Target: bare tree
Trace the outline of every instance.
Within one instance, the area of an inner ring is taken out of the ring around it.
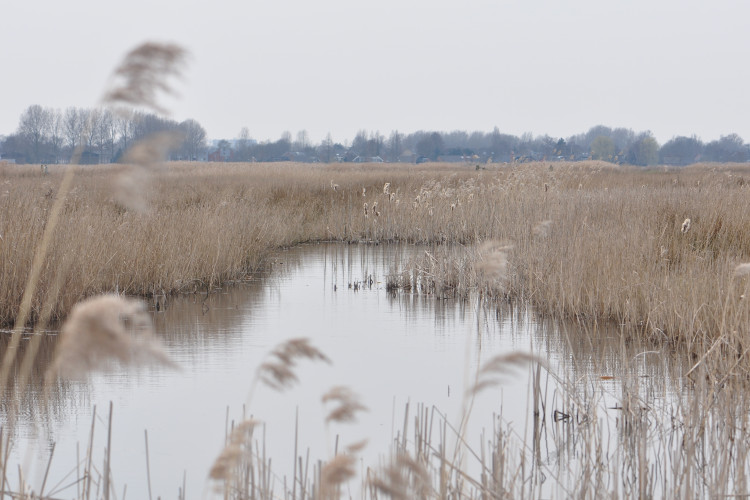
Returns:
[[[59,163],[64,140],[64,126],[62,113],[58,110],[50,110],[50,133],[49,137],[50,139],[51,153],[55,163]]]
[[[81,115],[78,109],[74,107],[70,107],[66,109],[63,120],[63,126],[66,145],[73,151],[81,143],[83,127],[83,123]]]
[[[297,134],[295,143],[293,144],[293,148],[297,151],[304,151],[310,147],[310,142],[307,130],[300,130]]]
[[[30,146],[29,162],[42,162],[43,152],[43,147],[47,139],[49,133],[51,122],[50,111],[39,105],[32,105],[27,108],[21,116],[20,119],[18,132],[27,140]]]
[[[94,145],[98,153],[100,163],[107,163],[111,160],[112,152],[114,145],[114,118],[110,109],[97,109],[95,115],[96,119],[94,125],[93,135]],[[106,157],[109,150],[110,156]]]
[[[403,135],[396,130],[391,132],[391,133],[387,143],[388,159],[394,162],[398,161],[400,156],[403,151]]]
[[[329,131],[321,144],[320,155],[320,159],[326,163],[331,163],[333,156],[333,150],[334,142],[332,136]]]
[[[205,148],[206,134],[205,130],[196,120],[188,119],[179,124],[179,129],[183,135],[183,143],[184,155],[190,160],[197,160],[200,155]]]

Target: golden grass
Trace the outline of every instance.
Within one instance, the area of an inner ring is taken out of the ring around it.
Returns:
[[[680,343],[700,353],[723,337],[719,351],[744,358],[750,313],[745,299],[746,278],[733,270],[750,256],[750,204],[746,186],[750,171],[739,165],[698,165],[679,170],[644,170],[590,162],[493,166],[478,171],[461,165],[380,165],[210,164],[172,163],[149,167],[150,183],[141,185],[147,211],[128,209],[115,198],[117,177],[133,167],[110,165],[81,168],[66,201],[32,303],[32,316],[39,317],[48,291],[57,280],[63,282],[51,315],[62,318],[82,298],[105,292],[146,295],[209,290],[229,280],[238,280],[263,267],[264,259],[278,248],[314,240],[446,243],[412,268],[435,292],[483,290],[530,302],[540,313],[594,322],[618,322],[647,338]],[[0,171],[0,320],[9,324],[16,318],[33,259],[65,167],[53,166],[45,177],[35,167],[5,166]],[[504,273],[501,287],[494,282]]]

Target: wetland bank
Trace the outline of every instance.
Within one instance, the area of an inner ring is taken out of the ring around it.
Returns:
[[[465,304],[470,311],[498,310],[505,303],[535,311],[533,317],[568,321],[563,344],[599,346],[604,337],[613,337],[621,347],[619,365],[634,376],[611,375],[595,355],[583,350],[569,350],[570,364],[596,367],[587,373],[561,372],[548,364],[548,352],[513,346],[536,357],[516,358],[509,352],[476,358],[477,349],[465,349],[464,339],[489,343],[486,327],[473,312],[470,331],[460,336],[461,352],[473,352],[454,395],[477,391],[507,367],[523,371],[542,361],[545,376],[525,378],[521,385],[532,395],[518,420],[487,424],[480,445],[460,444],[476,429],[455,424],[455,414],[442,419],[428,409],[403,417],[403,408],[391,405],[407,427],[390,449],[391,462],[368,463],[360,475],[366,486],[348,483],[357,451],[340,452],[353,441],[342,437],[341,446],[285,467],[274,461],[273,472],[246,434],[228,442],[239,458],[230,475],[219,478],[228,497],[310,494],[328,498],[348,494],[437,497],[618,496],[745,494],[749,438],[745,432],[748,316],[744,263],[750,261],[750,222],[745,166],[698,165],[678,170],[652,171],[592,162],[489,166],[419,165],[237,165],[170,163],[157,167],[136,191],[147,202],[140,211],[125,206],[113,196],[113,178],[130,175],[127,166],[80,167],[66,200],[31,305],[33,319],[45,312],[62,320],[83,297],[109,292],[140,296],[153,303],[185,294],[211,302],[230,281],[243,281],[270,267],[282,248],[323,241],[419,245],[423,248],[394,268],[381,271],[381,285],[390,284],[402,301],[414,296],[433,304]],[[34,170],[5,165],[0,173],[3,182],[0,269],[2,319],[9,324],[15,317],[64,167],[51,166],[46,177]],[[640,376],[652,356],[675,360],[678,370],[644,379]],[[542,435],[550,436],[555,472],[538,455]],[[484,419],[491,410],[482,410],[469,398],[458,409]],[[209,424],[223,443],[227,418]],[[338,296],[354,296],[343,279],[336,283]],[[133,391],[142,375],[122,375]],[[30,388],[41,379],[42,368],[30,371]],[[262,410],[249,406],[244,416],[264,417]],[[170,308],[154,313],[159,334],[159,315],[173,314]],[[221,445],[205,452],[215,459]],[[158,438],[158,430],[149,429],[150,440]],[[367,399],[367,389],[351,387]],[[231,420],[244,421],[238,409]],[[256,425],[237,426],[243,433]],[[419,348],[409,353],[419,360]]]

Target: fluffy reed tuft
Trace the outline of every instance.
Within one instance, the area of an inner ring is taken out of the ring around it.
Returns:
[[[94,370],[105,368],[113,361],[126,365],[153,363],[168,366],[175,366],[163,349],[161,344],[155,336],[151,319],[143,302],[114,295],[103,295],[91,298],[77,304],[73,309],[63,326],[54,361],[50,369],[49,377],[58,376],[69,378],[79,378]]]
[[[356,414],[360,411],[367,411],[367,407],[360,403],[358,395],[349,388],[344,386],[335,386],[322,396],[322,403],[331,403],[336,405],[329,413],[326,418],[326,422],[352,422],[356,421]]]
[[[430,475],[422,464],[405,453],[399,453],[394,461],[379,474],[370,480],[370,484],[375,490],[396,500],[409,500],[415,498],[425,498],[430,496]]]
[[[548,236],[553,224],[551,220],[545,220],[536,225],[533,229],[533,235],[540,238],[544,238]]]
[[[159,132],[143,139],[128,149],[122,160],[130,165],[119,174],[114,183],[114,201],[124,208],[137,212],[146,212],[149,206],[147,196],[148,189],[150,184],[153,167],[160,162],[165,160],[169,151],[181,141],[183,135],[178,132]]]
[[[536,362],[546,366],[545,362],[536,356],[527,353],[519,352],[513,352],[511,353],[496,355],[484,364],[477,374],[475,384],[469,389],[468,394],[475,395],[485,389],[497,386],[501,384],[504,377],[510,373],[514,369],[531,362]]]
[[[508,252],[512,249],[512,245],[504,244],[498,241],[491,240],[483,242],[479,247],[479,259],[474,268],[483,275],[486,279],[496,281],[501,281],[505,279],[507,272],[507,266],[508,262],[507,257]]]
[[[116,83],[110,90],[106,92],[102,100],[105,105],[117,106],[145,106],[163,114],[168,114],[167,110],[159,104],[158,93],[171,94],[175,93],[172,87],[167,83],[167,76],[180,76],[188,55],[187,51],[178,45],[148,42],[140,45],[129,52],[114,73]]]
[[[216,480],[230,481],[235,478],[237,467],[242,464],[246,448],[250,448],[254,429],[261,421],[254,419],[249,419],[241,422],[233,429],[226,445],[214,462],[209,472],[209,478]]]
[[[691,220],[690,218],[686,218],[683,223],[681,227],[681,232],[684,234],[688,232],[690,230],[691,226]]]
[[[734,275],[735,277],[739,277],[744,276],[750,274],[750,263],[742,263],[738,265],[737,265],[734,270]]]
[[[318,498],[325,500],[328,499],[336,499],[340,498],[339,489],[341,485],[353,478],[356,474],[356,459],[353,455],[347,454],[339,454],[322,467],[320,473],[320,485]]]
[[[330,360],[326,355],[310,344],[309,338],[297,338],[288,340],[277,347],[270,353],[271,360],[260,365],[257,372],[258,379],[270,387],[277,390],[282,390],[291,386],[298,379],[293,369],[296,365],[297,360],[302,359],[308,359],[314,361],[319,360],[330,364]]]

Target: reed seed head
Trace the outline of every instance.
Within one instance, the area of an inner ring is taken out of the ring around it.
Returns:
[[[750,274],[750,263],[742,263],[738,265],[737,265],[734,270],[734,275],[735,277],[739,277],[744,276]]]
[[[383,187],[383,194],[388,195],[390,194],[390,191],[389,191],[391,183],[390,182],[386,182]]]
[[[547,365],[539,358],[530,354],[519,352],[497,355],[485,363],[479,371],[475,383],[467,393],[474,395],[487,388],[498,386],[502,383],[503,377],[509,374],[512,370],[530,362],[538,362],[545,366]]]
[[[322,396],[322,403],[332,403],[336,405],[329,413],[326,418],[326,422],[352,422],[356,421],[356,413],[360,411],[367,411],[367,407],[360,403],[358,395],[353,392],[350,388],[343,386],[335,386]]]
[[[424,466],[419,462],[406,454],[400,453],[392,463],[370,481],[371,486],[381,493],[395,500],[407,500],[415,498],[427,498],[430,487],[430,477]]]
[[[174,366],[154,334],[153,324],[144,303],[138,300],[130,299],[115,295],[102,295],[85,300],[74,307],[62,328],[61,335],[54,361],[50,369],[50,374],[70,378],[79,378],[93,370],[106,368],[113,360],[123,365],[131,365],[153,363],[168,366]]]
[[[182,70],[188,56],[188,52],[178,45],[152,42],[148,42],[140,45],[128,53],[114,72],[115,83],[110,90],[106,92],[102,100],[105,105],[110,105],[114,107],[133,106],[150,108],[158,113],[168,114],[167,110],[158,104],[157,93],[174,94],[175,92],[168,82],[168,77],[181,76]]]
[[[216,480],[221,480],[228,481],[235,478],[237,467],[240,466],[245,455],[245,450],[250,448],[254,429],[261,421],[254,419],[247,419],[235,426],[231,433],[227,444],[216,459],[213,464],[209,472],[209,478]]]
[[[257,371],[258,379],[270,387],[279,391],[289,387],[298,379],[293,369],[299,359],[308,359],[314,361],[319,360],[330,364],[330,359],[315,347],[311,345],[309,339],[303,338],[291,339],[277,346],[270,354],[270,360],[260,365]]]
[[[512,249],[512,245],[505,245],[497,241],[490,240],[481,244],[479,248],[479,260],[475,268],[487,278],[499,281],[505,280],[507,270],[507,254]]]
[[[323,466],[320,473],[320,491],[319,498],[326,500],[331,499],[339,499],[339,486],[351,479],[356,475],[356,461],[354,456],[347,454],[339,454]]]
[[[691,220],[690,218],[686,218],[681,227],[681,232],[684,234],[688,232],[690,230],[691,226]]]
[[[548,236],[553,224],[551,220],[545,220],[536,225],[533,229],[533,234],[537,237],[544,238]]]

